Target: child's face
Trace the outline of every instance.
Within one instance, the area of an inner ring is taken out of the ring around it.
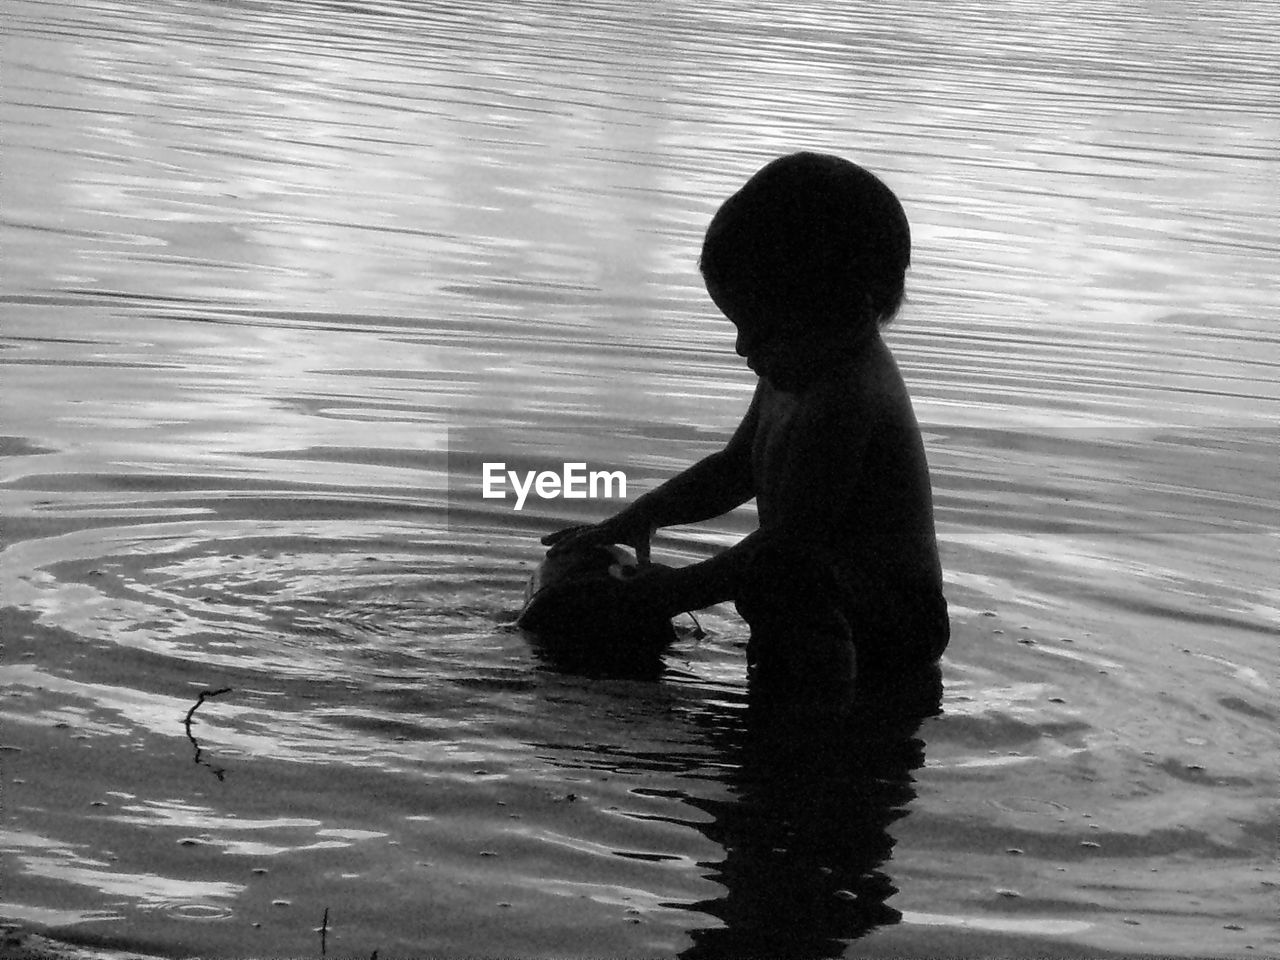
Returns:
[[[802,388],[822,367],[822,345],[816,342],[812,334],[797,334],[779,329],[776,324],[768,326],[744,324],[739,323],[735,347],[736,352],[745,359],[752,370],[780,390],[793,391]]]
[[[803,388],[827,367],[831,332],[819,329],[795,330],[773,318],[759,315],[748,306],[735,300],[727,291],[708,283],[708,290],[713,300],[738,331],[734,350],[746,360],[749,367],[759,376],[769,381],[775,388],[785,391],[795,391]]]

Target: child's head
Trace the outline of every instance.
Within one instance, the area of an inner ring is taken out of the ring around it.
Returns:
[[[720,207],[707,230],[699,264],[708,288],[719,303],[724,300],[746,309],[761,322],[798,332],[826,326],[884,326],[893,318],[903,300],[905,272],[910,260],[910,229],[904,212],[894,193],[869,171],[839,157],[807,152],[783,156],[766,165]]]

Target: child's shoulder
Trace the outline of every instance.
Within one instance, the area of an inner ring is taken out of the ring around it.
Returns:
[[[882,339],[878,336],[840,366],[836,375],[823,379],[814,399],[824,403],[849,404],[864,407],[887,402],[898,402],[906,397],[905,383],[892,353]]]
[[[824,379],[803,403],[807,410],[806,420],[833,437],[900,437],[916,428],[915,414],[906,386],[896,362],[887,347],[880,344],[837,376]]]

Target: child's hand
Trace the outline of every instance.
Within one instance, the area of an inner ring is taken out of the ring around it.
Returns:
[[[551,548],[551,554],[576,547],[599,545],[621,544],[631,547],[635,552],[638,564],[646,567],[650,561],[650,540],[654,528],[647,523],[622,520],[615,517],[598,524],[569,527],[544,536],[540,543]]]
[[[662,564],[651,564],[634,571],[628,576],[618,578],[626,585],[621,595],[623,603],[635,610],[638,616],[645,616],[657,612],[668,618],[682,611],[676,598],[677,571]]]

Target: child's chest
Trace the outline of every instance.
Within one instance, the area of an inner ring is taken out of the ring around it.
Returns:
[[[767,496],[779,486],[785,484],[792,471],[801,466],[799,453],[810,417],[805,404],[794,394],[773,391],[764,397],[760,409],[752,450],[752,464],[758,496]]]

